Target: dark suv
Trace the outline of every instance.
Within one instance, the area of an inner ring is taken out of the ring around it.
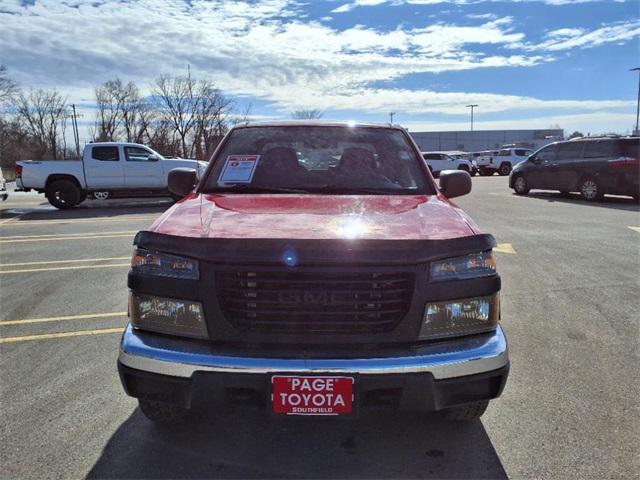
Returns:
[[[633,196],[637,201],[640,191],[640,137],[627,137],[625,138],[583,138],[550,144],[537,151],[525,161],[517,165],[510,174],[509,185],[518,195],[526,195],[532,189],[558,190],[563,193],[579,192],[584,199],[591,201],[601,199],[604,194],[626,195]]]

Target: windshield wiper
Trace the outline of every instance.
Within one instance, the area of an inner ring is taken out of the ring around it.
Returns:
[[[306,194],[311,193],[307,190],[295,188],[279,187],[262,186],[247,184],[237,184],[230,187],[221,187],[205,190],[204,193],[233,193],[237,192],[248,193],[299,193]]]

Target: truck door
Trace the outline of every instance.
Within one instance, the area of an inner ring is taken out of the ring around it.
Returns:
[[[161,160],[158,155],[151,150],[143,147],[133,146],[124,146],[125,162],[124,161],[125,177],[125,183],[128,188],[140,188],[157,189],[166,188],[165,176]]]
[[[91,190],[102,189],[108,190],[124,188],[124,172],[120,149],[117,145],[99,146],[93,146],[89,145],[83,159],[84,163],[85,173],[87,188]]]

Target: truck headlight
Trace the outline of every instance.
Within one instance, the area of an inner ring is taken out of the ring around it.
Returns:
[[[129,302],[130,321],[134,327],[155,332],[197,338],[209,338],[201,302],[182,300],[135,293],[131,292]]]
[[[467,279],[488,276],[495,274],[496,270],[496,261],[492,251],[486,251],[465,256],[450,258],[433,262],[431,263],[430,280],[436,282],[441,281]]]
[[[163,253],[137,248],[134,252],[131,264],[133,272],[145,275],[173,278],[195,280],[199,279],[199,268],[198,261],[191,259]]]
[[[499,293],[492,294],[494,295],[441,302],[427,303],[425,307],[422,326],[420,333],[420,339],[432,339],[445,337],[466,335],[491,331],[496,328],[499,318]]]

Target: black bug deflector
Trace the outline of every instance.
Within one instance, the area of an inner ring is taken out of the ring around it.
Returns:
[[[259,265],[317,266],[324,265],[377,265],[382,266],[401,265],[405,266],[423,264],[438,259],[464,255],[492,249],[497,245],[493,235],[483,234],[441,240],[379,240],[337,239],[333,240],[237,238],[203,238],[183,237],[156,233],[148,231],[139,231],[134,240],[134,244],[141,248],[191,257],[208,262],[224,264]]]

